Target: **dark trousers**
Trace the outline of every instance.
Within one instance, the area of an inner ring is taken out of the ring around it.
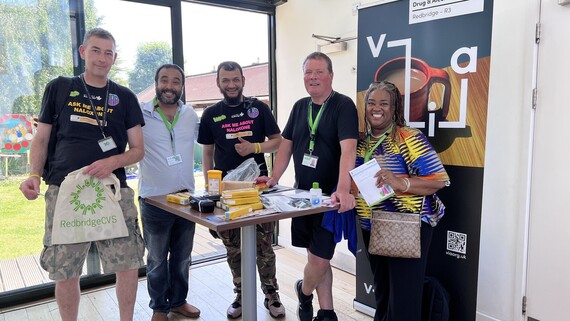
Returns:
[[[171,308],[175,308],[187,303],[186,299],[188,294],[189,282],[189,268],[191,264],[191,255],[195,230],[195,223],[146,203],[144,199],[139,198],[143,230],[143,235],[148,252],[147,259],[147,285],[150,298],[149,307],[154,311],[167,313]]]
[[[417,259],[396,258],[372,255],[366,251],[374,278],[374,291],[376,303],[376,312],[374,317],[374,321],[421,321],[422,295],[423,287],[426,270],[427,258],[432,237],[433,229],[429,224],[422,222],[421,227],[421,258]],[[362,230],[365,245],[367,249],[370,242],[370,231]]]

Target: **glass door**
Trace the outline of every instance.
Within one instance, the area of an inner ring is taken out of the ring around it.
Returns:
[[[143,101],[154,98],[154,73],[160,64],[174,62],[182,66],[187,74],[186,102],[192,104],[200,115],[200,109],[222,98],[215,84],[215,68],[220,61],[235,60],[244,67],[244,73],[248,81],[243,93],[263,100],[269,104],[268,41],[268,14],[178,1],[149,1],[141,2],[114,0],[20,0],[16,1],[0,1],[0,193],[0,298],[0,306],[9,306],[53,296],[53,283],[39,264],[44,228],[45,203],[43,199],[27,202],[18,189],[20,182],[29,175],[28,151],[34,131],[33,119],[39,112],[44,88],[48,81],[60,75],[71,76],[82,72],[83,65],[79,58],[78,47],[85,31],[96,26],[109,30],[116,38],[118,58],[110,74],[112,80],[128,87]],[[219,240],[213,238],[205,228],[197,226],[193,256],[194,263],[225,255],[225,249]],[[82,288],[112,282],[112,276],[103,275],[96,252],[92,252],[86,262],[82,279]],[[203,180],[200,176],[201,152],[196,152],[195,162],[196,188],[203,188]],[[128,168],[129,177],[128,184],[137,191],[136,165]],[[196,91],[208,94],[196,95]]]
[[[59,0],[24,0],[22,1],[0,1],[0,162],[1,166],[0,177],[0,257],[0,294],[51,282],[47,277],[47,273],[38,266],[39,254],[43,248],[42,243],[44,224],[45,203],[41,197],[34,201],[29,201],[24,198],[19,190],[20,183],[29,174],[28,154],[34,130],[32,117],[39,113],[43,90],[48,81],[60,75],[72,75],[74,63],[70,16],[74,17],[75,13],[68,2]],[[43,192],[47,188],[42,186]]]

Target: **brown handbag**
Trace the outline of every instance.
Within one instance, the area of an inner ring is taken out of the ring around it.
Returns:
[[[411,213],[389,212],[377,210],[372,210],[370,242],[368,250],[370,254],[390,257],[411,258],[421,258],[421,219],[419,214],[415,213]]]

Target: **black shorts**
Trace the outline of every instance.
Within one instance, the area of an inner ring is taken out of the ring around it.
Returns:
[[[291,230],[292,240],[292,245],[296,247],[308,248],[310,252],[318,257],[329,260],[333,257],[336,245],[333,233],[322,227],[322,222],[324,213],[319,213],[305,216],[292,218]]]

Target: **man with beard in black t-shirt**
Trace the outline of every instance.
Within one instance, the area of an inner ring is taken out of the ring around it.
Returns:
[[[198,139],[198,143],[203,144],[203,171],[206,185],[208,181],[207,171],[211,169],[221,170],[223,176],[249,158],[254,158],[261,170],[261,175],[268,175],[264,154],[274,152],[278,148],[281,141],[280,130],[268,106],[264,103],[254,98],[243,96],[243,89],[245,80],[241,66],[235,62],[227,61],[221,63],[217,69],[217,85],[224,97],[222,101],[206,108],[201,118]],[[261,281],[261,287],[265,295],[264,305],[269,311],[272,317],[281,318],[285,316],[285,309],[281,302],[277,292],[279,288],[277,283],[276,276],[275,254],[272,247],[275,222],[260,224],[256,226],[257,253],[256,257],[258,270]],[[234,290],[236,297],[227,310],[227,317],[231,319],[240,317],[242,313],[241,288],[241,241],[239,228],[218,233],[227,249],[227,261],[233,276]]]

